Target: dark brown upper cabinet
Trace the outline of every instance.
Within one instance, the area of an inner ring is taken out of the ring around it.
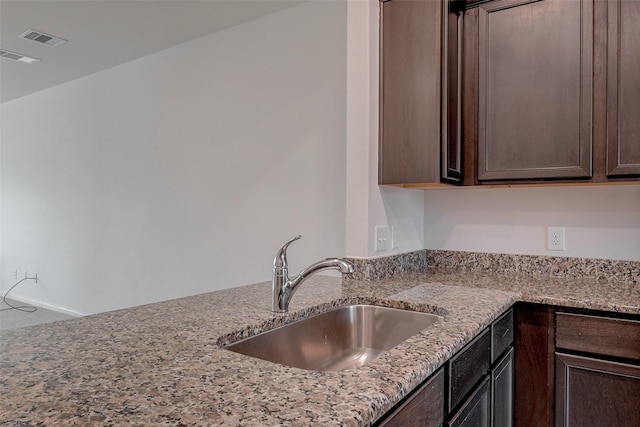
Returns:
[[[640,1],[614,0],[390,0],[381,3],[379,183],[412,187],[428,187],[434,184],[488,185],[558,183],[595,183],[640,180],[640,60],[640,38],[636,35],[640,22]]]
[[[608,0],[608,14],[607,111],[607,176],[612,177],[636,176],[640,175],[640,40],[638,30],[640,26],[640,2],[624,0]]]
[[[441,76],[443,1],[390,0],[381,3],[380,28],[380,111],[379,144],[379,184],[431,184],[440,182],[441,172],[440,164],[441,148],[440,142],[441,116]]]
[[[565,178],[589,178],[591,174],[592,143],[593,43],[593,0],[568,1],[564,0],[499,0],[479,5],[477,9],[478,93],[477,131],[478,161],[478,181],[526,179]],[[474,34],[469,42],[476,42]]]

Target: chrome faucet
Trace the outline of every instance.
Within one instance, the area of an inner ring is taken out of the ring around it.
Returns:
[[[280,313],[284,313],[288,311],[289,303],[294,293],[302,283],[312,275],[320,271],[328,269],[336,269],[345,274],[352,274],[355,270],[354,265],[350,262],[346,260],[338,258],[328,258],[322,261],[317,262],[304,269],[294,279],[289,279],[288,274],[288,264],[286,254],[288,246],[295,241],[300,239],[303,236],[299,235],[290,240],[281,247],[274,259],[272,282],[272,311]]]

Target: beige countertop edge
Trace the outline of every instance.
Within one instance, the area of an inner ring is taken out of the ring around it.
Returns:
[[[637,284],[615,284],[595,282],[437,271],[426,273],[402,274],[391,279],[372,282],[343,282],[338,278],[318,276],[305,283],[293,298],[289,317],[313,314],[313,307],[335,301],[366,299],[398,301],[446,313],[444,319],[380,356],[368,365],[357,369],[338,372],[313,372],[279,365],[247,357],[219,348],[217,339],[239,330],[252,331],[279,320],[269,311],[270,283],[262,283],[2,333],[0,345],[0,385],[4,390],[0,423],[88,425],[126,424],[155,425],[331,425],[368,426],[391,408],[515,302],[521,301],[640,314],[640,292]]]

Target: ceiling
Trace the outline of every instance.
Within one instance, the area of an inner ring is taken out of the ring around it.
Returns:
[[[297,0],[56,0],[0,0],[0,48],[42,60],[31,65],[0,57],[0,102],[5,102],[109,68],[191,40],[253,20],[302,3]],[[19,38],[19,34],[31,29],[66,39],[67,43],[54,47]]]

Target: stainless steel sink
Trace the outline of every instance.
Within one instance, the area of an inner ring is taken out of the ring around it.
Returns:
[[[352,305],[334,309],[266,332],[229,345],[225,349],[276,363],[309,370],[324,371],[336,371],[360,367],[372,360],[384,351],[389,350],[442,318],[434,314],[368,305]]]

